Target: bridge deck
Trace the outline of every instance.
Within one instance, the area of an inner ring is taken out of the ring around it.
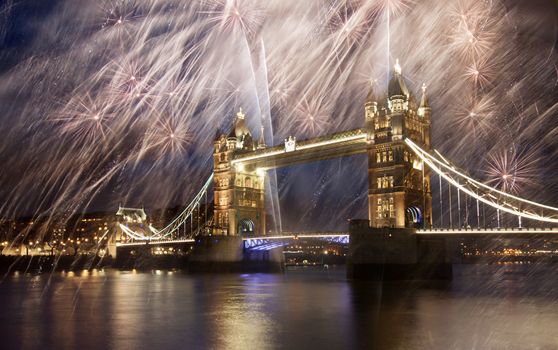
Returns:
[[[558,228],[504,228],[482,229],[475,228],[473,229],[439,229],[417,230],[417,235],[424,236],[449,237],[458,238],[469,238],[467,237],[475,238],[491,238],[496,239],[500,238],[505,239],[518,239],[541,238],[548,236],[552,238],[557,237],[558,239]]]
[[[322,137],[301,141],[297,141],[295,150],[287,151],[283,145],[256,151],[240,155],[231,161],[232,164],[240,164],[265,170],[299,164],[364,153],[366,152],[366,145],[367,133],[361,129],[356,129],[330,135],[326,137]]]
[[[437,229],[417,230],[416,234],[420,236],[463,238],[486,238],[525,239],[548,236],[558,238],[558,228],[506,228],[476,229]],[[282,234],[266,236],[250,237],[243,237],[243,241],[255,242],[258,241],[281,241],[301,239],[337,239],[339,243],[348,243],[350,235],[346,232],[327,232],[305,233],[292,233],[286,232]],[[193,243],[195,239],[176,239],[174,240],[151,240],[117,243],[117,247],[170,244]]]
[[[128,242],[117,242],[116,245],[117,247],[138,246],[153,245],[170,244],[191,243],[192,243],[196,240],[192,239],[186,239],[164,240],[159,240],[153,239],[155,240],[147,240]]]

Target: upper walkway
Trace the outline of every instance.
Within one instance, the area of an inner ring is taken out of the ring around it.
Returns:
[[[287,139],[285,144],[256,151],[247,153],[240,153],[230,162],[233,164],[240,164],[264,170],[311,162],[364,153],[366,152],[366,146],[367,134],[365,130],[361,129],[355,129],[325,136],[306,140],[298,141],[294,139]]]

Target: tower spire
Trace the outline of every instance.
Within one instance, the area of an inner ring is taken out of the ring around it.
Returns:
[[[422,88],[422,94],[419,108],[418,109],[418,115],[423,117],[425,118],[429,118],[430,116],[430,108],[428,98],[426,92],[426,88],[427,88],[426,84],[423,83]]]
[[[410,95],[404,79],[402,75],[402,69],[397,58],[394,66],[394,70],[389,83],[388,88],[388,98],[392,100],[395,96],[398,100],[402,98],[406,100],[408,99]]]
[[[237,114],[238,119],[244,119],[245,116],[242,110],[242,106],[241,108],[240,106],[239,111]]]
[[[396,62],[394,66],[394,72],[399,75],[403,74],[402,73],[402,69],[399,63],[399,59],[397,57]]]
[[[264,127],[262,124],[261,129],[261,134],[258,143],[257,147],[258,149],[262,149],[266,148],[264,133]]]
[[[420,105],[421,108],[429,108],[429,103],[428,98],[426,94],[427,85],[424,83],[423,82],[422,89],[422,95]]]

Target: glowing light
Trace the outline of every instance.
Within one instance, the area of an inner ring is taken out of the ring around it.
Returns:
[[[123,197],[156,198],[152,206],[162,207],[186,199],[191,179],[205,178],[210,170],[200,163],[209,160],[215,129],[228,130],[232,113],[241,103],[262,114],[255,116],[273,122],[273,129],[266,125],[268,143],[296,134],[298,140],[362,125],[362,103],[367,90],[361,77],[379,77],[392,67],[395,56],[386,64],[386,16],[397,15],[390,20],[392,52],[403,56],[409,81],[429,79],[438,113],[433,113],[433,139],[441,148],[454,150],[453,159],[481,169],[478,149],[490,144],[502,150],[516,141],[549,159],[544,165],[552,174],[556,155],[548,148],[554,138],[551,130],[557,69],[552,45],[543,44],[539,34],[544,22],[535,25],[504,1],[404,1],[398,0],[352,1],[295,1],[209,0],[180,2],[101,0],[83,8],[79,22],[70,16],[73,11],[53,11],[48,20],[56,25],[49,38],[52,47],[39,52],[30,51],[25,60],[3,72],[5,101],[14,96],[28,104],[4,104],[5,127],[1,152],[10,166],[3,169],[0,181],[4,191],[2,213],[10,215],[24,206],[36,206],[32,212],[72,213],[83,209],[101,193],[109,193],[115,183]],[[493,188],[504,189],[498,182],[519,184],[519,192],[532,187],[510,170],[494,172]],[[159,124],[170,117],[170,130]],[[317,108],[305,108],[304,101],[316,103]],[[383,90],[378,93],[380,111]],[[272,157],[262,151],[257,156]]]
[[[300,127],[305,134],[312,135],[317,135],[327,128],[330,123],[329,118],[330,106],[324,99],[310,99],[304,98],[295,110],[297,117],[295,120],[296,125]]]
[[[429,235],[436,234],[443,235],[454,234],[458,235],[471,234],[477,234],[482,235],[489,234],[493,234],[497,235],[502,234],[558,234],[558,229],[554,228],[547,228],[543,229],[531,228],[527,229],[515,228],[493,228],[491,229],[439,229],[417,230],[417,234],[425,234]]]
[[[306,144],[297,145],[296,150],[298,151],[316,148],[341,143],[352,141],[362,141],[363,145],[365,145],[367,137],[367,134],[362,132],[357,132],[356,134],[344,137],[335,138],[330,140],[314,142]],[[251,156],[247,156],[238,158],[231,161],[232,164],[238,164],[243,162],[247,162],[255,160],[260,159],[271,157],[284,153],[284,149],[282,148],[275,151],[268,151],[262,154],[258,154]]]
[[[399,59],[396,59],[396,64],[395,62],[394,69],[395,73],[399,74],[400,76],[402,73],[402,69],[399,63]]]
[[[238,31],[248,36],[254,36],[259,28],[262,24],[266,13],[259,7],[257,3],[244,0],[211,0],[206,2],[207,10],[200,13],[209,15],[209,23],[216,25],[221,29],[234,32]]]
[[[520,152],[514,146],[498,153],[489,154],[487,167],[484,172],[488,177],[488,183],[493,185],[508,193],[519,193],[522,189],[529,188],[534,188],[536,184],[534,180],[539,172],[536,164],[538,160],[533,155],[526,152]]]
[[[431,169],[453,185],[477,200],[508,213],[522,217],[539,221],[558,223],[558,219],[551,216],[538,215],[524,209],[521,212],[517,207],[503,201],[502,204],[490,200],[486,197],[478,194],[464,185],[471,183],[507,197],[518,201],[536,206],[540,208],[546,208],[558,212],[558,208],[554,208],[520,198],[500,191],[477,181],[461,173],[455,169],[436,159],[424,151],[408,138],[404,140],[411,148]],[[440,165],[451,173],[457,174],[460,178],[465,180],[464,183],[460,183],[439,168],[436,164]]]

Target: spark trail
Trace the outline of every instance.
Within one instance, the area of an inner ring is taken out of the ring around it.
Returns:
[[[216,0],[206,1],[151,0],[86,1],[69,0],[57,2],[50,14],[41,20],[35,38],[13,65],[2,70],[0,82],[1,134],[0,157],[4,166],[0,176],[0,216],[8,218],[24,214],[47,217],[60,213],[73,213],[95,208],[112,211],[123,200],[133,206],[149,202],[149,209],[188,203],[211,171],[213,139],[217,130],[227,131],[239,106],[245,110],[253,134],[258,134],[263,113],[269,120],[267,143],[293,135],[299,139],[362,126],[364,101],[372,77],[378,98],[385,98],[386,57],[399,58],[410,87],[417,94],[423,82],[428,84],[433,111],[433,145],[457,163],[484,174],[488,182],[521,154],[501,163],[502,152],[515,143],[519,149],[531,149],[529,159],[545,159],[546,169],[537,175],[548,191],[535,193],[533,200],[549,201],[556,197],[558,186],[554,176],[558,151],[546,133],[556,129],[556,19],[552,10],[543,18],[523,14],[522,2],[451,0],[297,1]],[[346,202],[328,200],[344,189],[321,190],[323,186],[307,176],[307,167],[289,169],[313,193],[342,213],[346,207],[363,207],[352,216],[364,216],[364,196],[353,196]],[[366,179],[358,172],[338,170],[360,192],[366,191]],[[325,212],[313,211],[307,222],[334,224],[335,217]],[[501,185],[516,192],[528,183],[519,166],[513,186]],[[298,187],[279,181],[279,192],[284,199]],[[7,36],[10,11],[3,11],[0,38]],[[294,204],[302,213],[310,212],[310,201],[301,200]],[[360,168],[365,159],[348,158],[346,168]],[[260,84],[255,72],[266,71],[266,84]],[[327,173],[334,164],[325,162],[317,171]],[[262,103],[262,96],[269,96],[269,115]],[[353,205],[354,198],[361,198],[362,206]],[[271,89],[262,94],[260,88],[265,85]]]

